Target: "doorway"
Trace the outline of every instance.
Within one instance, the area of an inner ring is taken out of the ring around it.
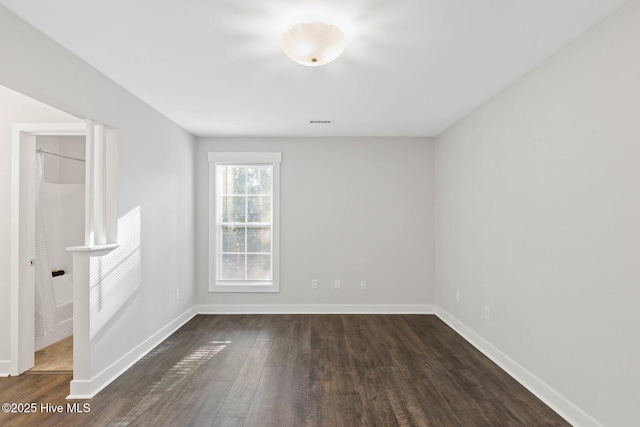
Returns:
[[[86,123],[63,123],[59,124],[28,124],[14,125],[13,153],[18,155],[19,181],[13,185],[18,197],[12,213],[14,240],[12,255],[17,255],[17,260],[12,266],[16,274],[12,274],[12,306],[18,309],[12,311],[12,375],[17,375],[32,368],[35,362],[35,352],[73,334],[73,275],[57,282],[59,305],[54,294],[53,273],[48,260],[45,265],[41,255],[43,247],[54,249],[52,254],[48,249],[46,255],[53,255],[54,262],[72,273],[73,269],[72,258],[64,253],[64,248],[69,236],[74,241],[80,238],[79,245],[84,241],[85,196],[87,180],[87,168],[84,162],[80,168],[67,167],[53,161],[46,162],[44,151],[50,152],[46,156],[53,157],[61,151],[71,150],[72,157],[84,160],[82,152],[86,152]],[[35,287],[37,271],[42,276],[51,274],[49,291],[54,305],[51,320],[55,324],[47,330],[43,337],[37,336],[36,329],[41,332],[42,328],[35,319],[37,314],[42,317],[42,307],[36,309],[36,293],[41,301],[43,292]],[[72,214],[72,220],[81,224],[79,232],[71,224],[68,230],[61,229],[61,198],[65,199],[65,211]],[[70,187],[58,187],[62,176],[62,182],[76,182]],[[36,200],[41,207],[48,207],[48,212],[37,212]],[[40,160],[40,176],[36,167]],[[36,216],[41,217],[37,226]],[[58,322],[58,317],[63,317],[62,322]],[[61,142],[67,143],[61,149]]]
[[[27,373],[73,373],[73,255],[65,248],[84,245],[84,206],[86,174],[86,137],[78,135],[64,135],[36,135],[36,236],[35,270],[42,273],[35,275],[35,357],[34,366]]]

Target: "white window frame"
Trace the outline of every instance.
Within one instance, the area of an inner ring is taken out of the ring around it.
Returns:
[[[280,165],[282,157],[281,152],[208,152],[209,172],[209,292],[279,292],[279,255],[280,215]],[[273,167],[272,184],[273,197],[272,202],[272,281],[268,282],[236,281],[222,281],[217,278],[219,238],[218,216],[220,211],[217,205],[217,192],[216,173],[218,165],[267,165]]]

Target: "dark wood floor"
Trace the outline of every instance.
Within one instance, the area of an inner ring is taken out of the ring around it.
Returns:
[[[90,413],[0,414],[0,425],[119,426],[322,426],[553,426],[568,425],[565,421],[433,315],[199,315],[166,340],[90,401]],[[0,380],[0,402],[30,402],[66,405],[71,375],[24,375]]]

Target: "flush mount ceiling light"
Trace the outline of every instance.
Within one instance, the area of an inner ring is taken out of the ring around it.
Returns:
[[[318,66],[326,64],[336,59],[344,52],[347,42],[344,33],[336,26],[317,21],[312,22],[296,24],[283,34],[282,43],[282,48],[289,58],[298,63],[307,66]]]

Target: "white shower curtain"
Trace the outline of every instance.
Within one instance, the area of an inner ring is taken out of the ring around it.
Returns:
[[[54,293],[53,282],[46,241],[43,206],[44,155],[41,151],[36,154],[36,182],[35,231],[35,336],[40,337],[47,336],[53,332],[57,323],[57,306]]]

